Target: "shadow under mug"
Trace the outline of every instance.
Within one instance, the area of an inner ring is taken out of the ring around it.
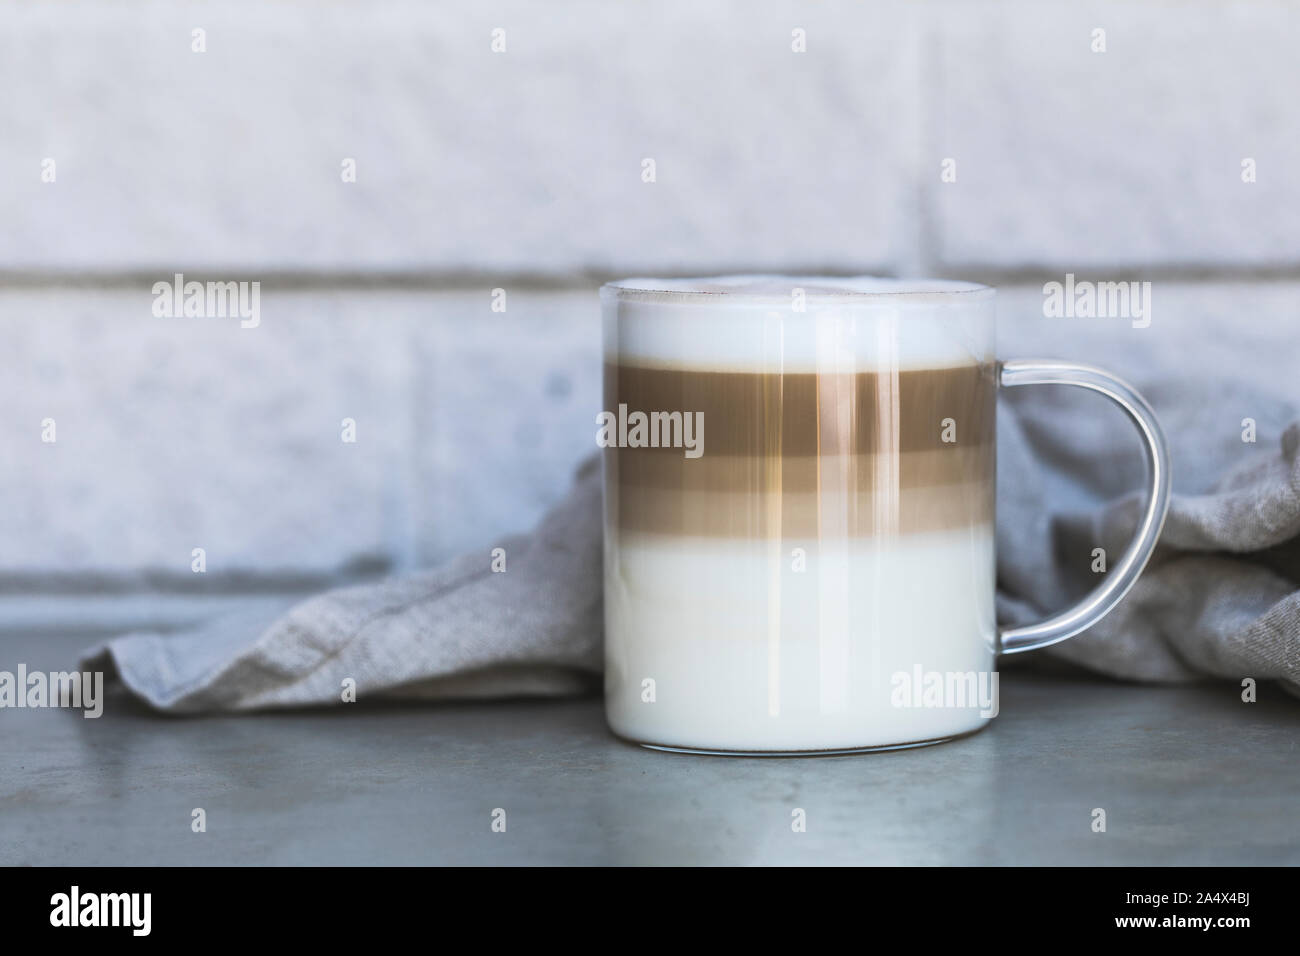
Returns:
[[[606,714],[615,734],[650,747],[706,753],[787,755],[857,752],[937,743],[981,729],[998,711],[996,658],[1064,641],[1102,618],[1133,585],[1156,544],[1169,503],[1169,454],[1152,409],[1132,387],[1101,369],[1046,359],[999,362],[995,356],[995,291],[982,285],[947,281],[730,275],[710,279],[627,280],[603,286],[604,396],[597,437],[603,451]],[[1079,603],[1036,625],[999,629],[995,617],[995,419],[998,388],[1058,383],[1097,391],[1122,407],[1141,433],[1148,467],[1148,499],[1134,539],[1097,588]]]

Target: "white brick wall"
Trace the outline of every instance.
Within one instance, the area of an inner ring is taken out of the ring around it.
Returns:
[[[595,449],[596,415],[601,408],[599,303],[594,289],[556,293],[507,290],[506,313],[491,313],[489,292],[426,296],[432,316],[421,328],[419,361],[423,372],[416,390],[416,474],[413,489],[416,537],[415,559],[426,564],[469,547],[488,545],[497,537],[529,526],[567,489],[575,463]]]
[[[262,291],[260,326],[242,330],[237,319],[153,317],[148,287],[138,289],[0,293],[0,328],[14,375],[0,376],[0,449],[8,465],[0,474],[0,574],[80,580],[173,576],[198,586],[190,570],[192,548],[205,548],[209,580],[239,575],[321,576],[430,561],[530,525],[565,488],[573,464],[593,446],[599,403],[599,311],[594,292],[507,292],[505,314],[490,312],[490,291],[456,293]],[[357,442],[343,443],[341,422],[355,419]],[[42,442],[42,421],[54,418],[56,442]]]
[[[987,265],[1019,269],[1030,267],[1293,266],[1300,256],[1300,216],[1279,213],[1300,208],[1300,130],[1289,102],[1300,85],[1300,8],[1293,4],[1147,3],[1059,4],[1049,3],[947,5],[937,22],[932,59],[938,96],[928,104],[930,139],[928,164],[939,166],[937,156],[957,158],[958,182],[944,185],[933,175],[935,261],[949,268]],[[1092,53],[1092,30],[1104,29],[1106,53]],[[1256,182],[1242,182],[1242,161],[1255,160]]]
[[[1300,8],[1288,3],[759,2],[606,4],[597,0],[334,3],[0,3],[0,454],[0,590],[140,583],[196,588],[189,551],[206,547],[211,586],[315,581],[428,563],[530,524],[563,490],[574,462],[591,446],[599,380],[596,284],[606,274],[754,269],[954,275],[1002,282],[1006,354],[1087,354],[1102,326],[1047,327],[1041,318],[1041,283],[1071,270],[1096,278],[1156,277],[1163,314],[1135,350],[1234,327],[1242,361],[1286,362],[1286,350],[1264,347],[1300,329],[1300,137],[1294,117]],[[149,285],[177,271],[206,278],[263,280],[262,327],[151,316]],[[360,441],[339,441],[341,418],[357,418]],[[506,314],[489,311],[491,288],[509,292]],[[44,417],[57,419],[57,445],[39,442]],[[341,181],[343,158],[357,159],[358,182]],[[191,53],[193,28],[206,29],[207,53]],[[490,52],[495,27],[505,28],[507,53]],[[940,182],[943,159],[956,160],[957,182]],[[791,52],[792,30],[806,30],[807,53]],[[1257,161],[1257,183],[1240,180],[1245,157]],[[43,159],[55,159],[57,181],[41,183]],[[656,182],[642,183],[642,159],[656,160]],[[1106,30],[1106,53],[1091,52],[1094,28]]]
[[[1300,137],[1293,115],[1300,9],[1286,2],[924,3],[603,3],[593,0],[341,4],[233,2],[218,6],[130,3],[2,4],[0,39],[0,176],[6,228],[0,234],[0,266],[6,269],[106,271],[185,267],[253,270],[511,272],[569,276],[589,271],[706,270],[736,267],[872,268],[1154,264],[1279,266],[1300,255],[1300,217],[1278,215],[1299,200]],[[1257,161],[1258,182],[1241,183],[1242,159]],[[939,182],[944,158],[957,160],[957,182]],[[341,162],[357,160],[357,183],[342,183]],[[506,53],[491,53],[491,30],[505,29]],[[206,53],[190,52],[195,27],[206,30]],[[656,160],[657,182],[640,181],[644,158]],[[807,53],[790,50],[795,28],[807,31]],[[41,183],[41,163],[55,159],[56,183]],[[1091,52],[1095,28],[1105,29],[1106,53]]]
[[[0,263],[16,268],[94,270],[187,267],[298,270],[471,270],[572,275],[588,270],[725,268],[741,264],[888,265],[905,249],[915,144],[918,33],[903,8],[727,3],[604,4],[595,0],[481,5],[468,2],[345,4],[235,2],[212,6],[135,3],[136,17],[97,3],[46,6],[6,5],[0,41],[0,127],[6,131],[0,173],[11,214],[0,237]],[[809,53],[792,53],[791,30],[809,30]],[[207,53],[190,52],[193,27],[206,29]],[[56,159],[57,183],[39,181],[45,157]],[[506,53],[491,53],[491,30],[505,29]],[[343,183],[340,163],[356,159],[357,182]],[[656,162],[656,182],[642,182],[642,161]]]
[[[135,568],[189,573],[191,548],[206,548],[209,572],[272,569],[330,572],[349,560],[383,558],[410,522],[408,464],[412,435],[411,389],[416,367],[409,347],[417,306],[399,297],[381,297],[364,309],[346,296],[263,294],[261,326],[242,330],[237,319],[156,319],[147,286],[138,290],[12,292],[0,296],[0,324],[12,373],[0,378],[0,437],[9,466],[0,477],[6,506],[0,513],[0,571],[31,567],[69,573]],[[341,420],[355,418],[360,439],[353,445],[341,442]],[[54,419],[57,442],[42,442],[42,421]]]

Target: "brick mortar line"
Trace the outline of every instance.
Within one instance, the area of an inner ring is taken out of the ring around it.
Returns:
[[[422,273],[414,271],[338,273],[237,269],[180,270],[192,281],[258,281],[271,292],[479,292],[496,287],[543,292],[590,292],[602,283],[638,272],[664,278],[680,278],[703,272],[714,274],[763,271],[748,265],[711,267],[690,273],[673,270],[630,270],[619,273],[591,273],[556,276],[522,273]],[[1300,280],[1300,264],[1293,262],[1247,266],[1151,264],[1098,265],[1040,264],[1003,268],[935,262],[926,272],[937,277],[961,278],[993,285],[1033,285],[1071,272],[1083,278],[1096,277],[1111,280],[1142,280],[1185,283],[1279,282]],[[169,269],[115,273],[81,272],[54,273],[0,271],[0,293],[26,291],[109,291],[149,289],[154,282],[167,280],[178,270]],[[793,264],[783,270],[793,274],[897,276],[898,271],[867,266],[851,271]]]

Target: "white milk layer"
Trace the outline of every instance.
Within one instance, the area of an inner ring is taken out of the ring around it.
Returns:
[[[992,686],[995,638],[993,528],[981,526],[956,530],[836,541],[750,541],[613,533],[607,541],[605,565],[606,705],[609,724],[621,736],[641,743],[713,751],[808,751],[883,747],[945,738],[980,728],[996,711],[985,693]]]
[[[602,288],[605,316],[604,337],[606,360],[658,367],[761,372],[804,372],[841,373],[963,366],[993,361],[995,304],[994,290],[969,283],[937,281],[916,282],[866,277],[852,279],[770,276],[733,276],[699,280],[634,279]]]

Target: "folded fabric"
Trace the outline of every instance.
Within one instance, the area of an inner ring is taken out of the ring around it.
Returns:
[[[1300,423],[1293,423],[1281,437],[1279,455],[1251,457],[1205,495],[1174,494],[1158,550],[1134,588],[1109,615],[1080,636],[1050,648],[1046,653],[1113,677],[1144,681],[1184,681],[1202,677],[1278,679],[1293,692],[1300,692],[1300,586],[1295,575],[1300,548]],[[1132,535],[1142,503],[1134,494],[1097,512],[1057,513],[1049,533],[1035,537],[1014,530],[1035,526],[1036,508],[1023,502],[999,503],[999,617],[1018,624],[1040,618],[1087,590],[1094,548],[1117,557]],[[1033,429],[1032,420],[1020,420],[1020,428]]]
[[[436,569],[377,584],[344,588],[308,599],[277,616],[262,610],[221,617],[179,635],[133,634],[115,638],[87,653],[81,666],[115,675],[128,690],[157,709],[175,713],[334,704],[347,698],[452,699],[575,694],[598,686],[602,662],[602,552],[599,466],[594,458],[580,469],[570,494],[531,532],[462,556]]]

